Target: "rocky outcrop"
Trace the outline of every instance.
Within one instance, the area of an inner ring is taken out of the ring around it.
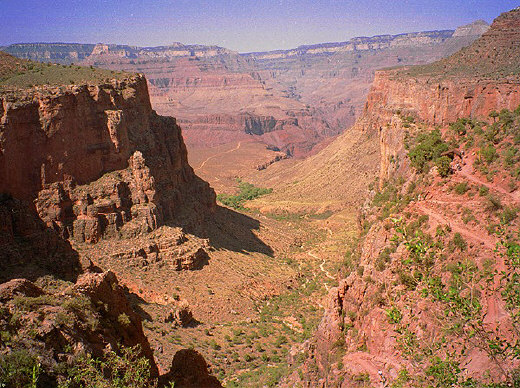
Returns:
[[[260,135],[265,143],[298,155],[308,155],[315,145],[330,137],[334,137],[353,125],[360,114],[376,69],[407,64],[428,63],[450,54],[473,41],[485,28],[485,22],[462,27],[456,31],[436,31],[354,38],[347,42],[326,43],[299,47],[295,49],[258,53],[239,54],[220,47],[176,44],[157,47],[137,47],[102,44],[78,47],[71,44],[68,57],[62,44],[12,45],[3,49],[22,58],[39,58],[48,62],[49,55],[59,61],[79,63],[93,65],[113,70],[145,73],[149,83],[153,107],[160,113],[177,117],[183,124],[187,144],[194,148],[204,148],[238,141]],[[85,57],[81,52],[88,49],[92,52]]]
[[[96,242],[101,238],[128,236],[150,231],[168,220],[187,218],[200,219],[215,207],[215,195],[209,185],[196,177],[187,160],[187,154],[180,130],[173,118],[159,116],[152,110],[149,100],[146,81],[141,75],[122,80],[115,80],[110,83],[60,87],[37,87],[29,91],[4,92],[0,97],[0,191],[29,202],[35,201],[35,208],[46,223],[53,226],[62,236],[80,241]]]
[[[490,26],[486,21],[482,20],[478,20],[474,22],[464,26],[458,27],[453,34],[453,37],[466,36],[479,36],[487,32]]]
[[[201,354],[192,349],[182,349],[175,354],[170,371],[168,375],[169,379],[175,382],[175,386],[183,388],[219,388],[222,386],[218,380],[209,374],[207,364]]]
[[[364,117],[370,124],[368,130],[374,133],[379,133],[381,149],[381,180],[387,179],[399,170],[403,172],[403,166],[396,162],[404,160],[404,135],[408,126],[402,120],[409,118],[433,125],[446,125],[455,121],[460,117],[487,119],[491,111],[504,109],[515,110],[520,104],[520,67],[516,71],[520,25],[520,11],[512,11],[498,17],[488,31],[470,46],[445,59],[430,65],[377,72],[365,106]]]
[[[142,354],[150,360],[153,375],[157,376],[158,372],[150,345],[144,334],[141,319],[137,313],[133,310],[127,300],[124,290],[119,284],[115,274],[109,271],[104,273],[87,273],[78,278],[76,283],[69,292],[87,296],[94,305],[102,305],[107,306],[102,314],[102,319],[111,323],[105,330],[108,329],[111,335],[107,336],[103,336],[103,342],[109,342],[114,350],[120,345],[131,347],[136,345],[140,345]],[[102,354],[101,352],[106,346],[102,347],[98,345],[100,349],[93,349],[95,354]],[[120,318],[123,316],[128,319]]]
[[[69,242],[63,240],[56,231],[49,227],[39,218],[35,212],[27,208],[25,204],[4,194],[0,199],[0,282],[15,278],[27,278],[32,280],[49,274],[62,279],[74,280],[82,270],[91,264],[81,260],[78,254],[71,246]]]
[[[503,108],[514,109],[520,104],[520,81],[514,80],[501,81],[485,79],[432,79],[427,77],[397,78],[398,72],[388,71],[377,72],[370,94],[369,93],[365,110],[375,115],[382,109],[414,114],[419,120],[434,124],[444,125],[454,121],[459,117],[466,117],[485,118],[490,111]]]
[[[402,120],[408,117],[434,125],[445,125],[456,121],[459,117],[486,118],[492,110],[508,109],[513,110],[520,105],[520,80],[503,82],[490,80],[468,79],[464,80],[446,79],[437,81],[424,77],[402,79],[393,77],[395,73],[388,71],[377,73],[373,86],[367,100],[365,114],[370,117],[371,125],[368,129],[375,133],[379,132],[381,156],[380,180],[387,180],[396,173],[406,171],[406,165],[398,163],[404,161],[404,139],[405,133],[408,129]]]
[[[149,60],[165,58],[172,58],[188,56],[199,57],[211,57],[226,54],[232,54],[233,52],[224,48],[216,46],[192,45],[185,45],[181,43],[174,43],[168,46],[148,47],[138,47],[125,45],[103,44],[104,43],[94,44],[54,43],[49,44],[43,43],[24,43],[20,44],[13,44],[1,49],[10,54],[18,57],[35,61],[61,63],[68,64],[86,60],[92,63],[102,63],[110,60],[119,59],[127,59],[131,60],[139,57],[143,57]]]
[[[150,377],[158,377],[158,371],[149,342],[144,335],[140,317],[131,308],[126,298],[124,289],[120,286],[114,274],[110,272],[104,273],[87,273],[80,276],[75,284],[57,291],[44,290],[26,279],[14,279],[0,285],[0,299],[2,306],[0,317],[0,326],[3,333],[17,333],[11,337],[8,347],[3,343],[0,347],[0,357],[4,362],[9,359],[10,354],[26,354],[29,358],[37,354],[40,366],[38,382],[46,386],[57,386],[58,381],[63,381],[63,368],[77,363],[86,352],[97,358],[104,359],[108,350],[121,354],[122,347],[138,347],[139,351],[138,355],[148,358]]]
[[[280,117],[275,117],[271,115],[257,115],[248,113],[236,115],[226,114],[214,114],[181,121],[186,139],[188,145],[196,148],[210,145],[219,145],[239,140],[248,140],[252,137],[262,140],[269,147],[298,156],[306,155],[314,146],[327,137],[334,135],[334,131],[318,114],[314,115],[307,111],[294,112],[290,111]]]

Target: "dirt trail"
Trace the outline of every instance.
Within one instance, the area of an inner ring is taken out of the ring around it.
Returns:
[[[198,170],[202,169],[209,160],[213,159],[222,155],[230,153],[238,150],[241,146],[241,141],[239,141],[236,147],[230,150],[219,153],[209,157],[205,160],[202,162],[200,166],[194,169],[194,170]]]
[[[336,280],[336,278],[329,273],[324,267],[324,265],[326,262],[326,260],[321,258],[322,262],[319,266],[320,270],[325,274],[325,276],[329,278],[329,279]],[[308,251],[307,254],[312,257],[316,259],[316,260],[320,260],[320,258],[311,251]],[[325,286],[328,292],[329,287],[325,283]]]
[[[467,225],[461,224],[450,219],[445,218],[444,216],[434,210],[430,208],[424,203],[416,203],[417,208],[434,220],[441,224],[445,224],[449,225],[454,232],[457,232],[469,239],[474,241],[478,241],[482,245],[489,249],[493,250],[496,246],[496,242],[494,237],[474,231],[469,230]]]
[[[520,190],[517,190],[512,193],[497,185],[492,183],[483,181],[473,174],[473,163],[466,163],[458,173],[470,181],[478,185],[486,186],[490,189],[498,192],[505,195],[509,198],[516,202],[520,200]]]

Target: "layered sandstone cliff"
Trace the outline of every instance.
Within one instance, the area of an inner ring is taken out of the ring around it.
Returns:
[[[306,155],[315,146],[328,138],[336,136],[354,124],[356,118],[360,115],[375,69],[396,65],[426,63],[442,58],[469,44],[488,28],[486,22],[477,22],[454,30],[354,38],[347,42],[327,43],[264,53],[239,54],[220,47],[176,44],[157,47],[133,47],[125,45],[31,44],[17,44],[3,48],[8,52],[21,58],[64,63],[81,63],[110,69],[144,73],[148,79],[153,107],[161,114],[176,116],[183,124],[185,139],[190,148],[204,148],[251,138],[250,127],[235,124],[246,116],[254,117],[254,121],[265,121],[265,117],[272,117],[280,123],[259,139],[267,144],[300,155]],[[298,125],[286,125],[286,121],[299,115]],[[219,126],[212,122],[215,116],[221,117]]]
[[[395,165],[391,167],[390,160],[403,159],[404,147],[403,139],[405,130],[402,119],[410,116],[420,121],[433,125],[446,125],[455,121],[460,117],[483,119],[492,111],[504,109],[515,110],[520,104],[520,68],[518,67],[520,34],[520,11],[512,11],[498,17],[488,31],[470,46],[445,59],[430,65],[377,72],[365,106],[365,116],[370,117],[373,133],[379,131],[381,150],[381,179],[388,179],[395,171]]]
[[[215,196],[209,185],[198,178],[188,164],[186,150],[179,127],[173,118],[159,116],[151,109],[145,77],[135,76],[130,78],[107,83],[60,87],[39,87],[26,91],[13,90],[3,92],[0,97],[0,191],[34,204],[42,220],[57,229],[64,237],[82,241],[95,242],[104,237],[130,236],[155,229],[168,220],[184,218],[201,218],[215,207]]]
[[[26,355],[31,371],[38,374],[39,384],[55,387],[80,369],[86,368],[84,379],[106,378],[107,368],[99,361],[107,359],[114,377],[116,368],[135,368],[143,381],[158,378],[159,372],[150,344],[144,333],[140,316],[130,303],[132,291],[125,285],[133,280],[125,277],[125,269],[156,263],[176,271],[198,269],[207,262],[207,242],[195,236],[187,236],[181,227],[189,226],[191,231],[203,229],[204,221],[215,209],[215,192],[197,176],[189,165],[181,131],[174,118],[158,116],[151,108],[146,80],[143,76],[118,74],[112,81],[105,78],[108,73],[89,68],[39,65],[14,58],[2,53],[0,57],[0,232],[0,282],[0,325],[3,334],[0,343],[0,361],[18,365],[17,354]],[[217,379],[209,377],[204,360],[198,360],[200,366],[191,373],[190,380],[205,379],[207,386],[221,386]],[[53,86],[44,82],[61,73],[77,81],[88,75],[90,81],[76,85]],[[16,366],[6,386],[18,386],[29,377],[25,370]],[[185,374],[170,374],[161,377],[165,385],[173,381],[184,387]],[[17,82],[26,75],[40,81],[38,86],[20,87],[28,82]],[[115,271],[102,271],[113,266]],[[182,355],[173,361],[182,362]],[[109,255],[111,262],[103,261]]]

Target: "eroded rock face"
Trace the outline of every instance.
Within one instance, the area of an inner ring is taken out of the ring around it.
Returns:
[[[420,120],[433,124],[443,125],[454,121],[459,117],[485,117],[491,110],[507,108],[514,109],[520,104],[520,80],[505,80],[505,82],[498,80],[472,78],[468,79],[432,79],[427,76],[402,78],[392,71],[377,72],[364,112],[376,112],[382,108],[415,112]]]
[[[498,69],[511,70],[510,61],[518,54],[518,50],[511,50],[519,43],[520,10],[515,10],[499,17],[488,32],[472,46],[449,58],[427,68],[428,73],[424,75],[424,69],[395,70],[378,72],[366,104],[364,113],[357,123],[372,136],[378,136],[380,143],[380,182],[401,176],[410,183],[414,180],[404,145],[405,133],[411,127],[405,123],[410,116],[432,130],[436,125],[444,126],[463,117],[490,119],[488,115],[492,110],[515,109],[520,105],[520,73],[509,72],[505,75],[499,71],[483,76],[477,72],[462,74],[450,66],[474,62],[476,70],[484,68],[471,53],[478,49],[486,53],[496,51],[488,60],[495,63]],[[383,303],[386,290],[379,287],[398,273],[397,268],[382,270],[377,268],[377,261],[394,236],[392,221],[385,225],[374,217],[366,221],[374,222],[360,247],[360,261],[363,274],[353,273],[339,282],[339,286],[330,290],[325,314],[313,338],[291,352],[290,361],[302,356],[308,356],[299,373],[292,373],[281,386],[292,386],[325,387],[331,385],[345,387],[356,386],[356,380],[351,378],[363,373],[370,378],[371,383],[386,386],[398,378],[398,371],[406,368],[411,374],[424,372],[407,357],[395,327],[388,315],[390,306]],[[447,334],[437,318],[447,313],[429,299],[416,298],[417,303],[412,303],[407,316],[402,318],[417,342],[422,343]],[[503,379],[504,370],[514,370],[517,366],[516,361],[506,360],[502,366],[493,363],[492,358],[477,346],[471,344],[469,352],[462,352],[460,361],[465,375],[478,379],[483,378]],[[477,263],[490,258],[499,262],[493,252],[496,246],[495,236],[488,237],[486,232],[470,233],[466,221],[458,229],[470,241],[471,253],[464,253]],[[510,326],[500,295],[490,292],[479,295],[479,303],[484,306],[486,323],[503,329]],[[434,222],[423,230],[434,236],[439,225],[454,225],[457,219],[445,208],[441,218],[434,212],[423,211],[426,195],[422,193],[422,205],[409,205],[400,213],[417,212]],[[394,265],[406,257],[408,250],[403,244],[398,244],[389,256],[388,262]],[[390,293],[393,306],[400,311],[405,311],[406,301],[395,289]],[[340,364],[331,357],[336,345],[344,349]],[[432,202],[437,202],[443,193],[426,190]],[[457,254],[448,255],[441,260],[451,260]],[[434,72],[439,67],[452,73]],[[396,281],[397,287],[402,289],[406,287]],[[436,174],[433,170],[429,177],[433,179]],[[401,194],[407,192],[404,185]],[[489,243],[482,236],[489,238]]]
[[[56,231],[49,227],[39,218],[35,212],[29,209],[19,200],[5,196],[0,201],[0,281],[6,281],[12,278],[25,277],[33,280],[40,276],[47,275],[52,275],[63,279],[74,280],[81,271],[82,267],[87,267],[89,263],[82,262],[78,254],[71,246],[69,242],[63,240]]]
[[[12,338],[8,347],[0,346],[0,356],[6,356],[11,351],[22,351],[38,354],[41,367],[39,382],[46,386],[57,386],[57,382],[61,378],[58,365],[71,362],[82,353],[86,351],[94,356],[103,358],[106,351],[111,350],[119,353],[121,346],[132,347],[139,345],[141,355],[149,360],[151,377],[158,377],[158,371],[149,342],[143,332],[140,318],[131,308],[125,296],[124,290],[119,284],[115,275],[111,272],[103,273],[86,273],[80,276],[75,284],[54,293],[44,290],[26,279],[14,279],[0,285],[0,300],[2,304],[2,311],[0,315],[0,326],[3,332],[16,332],[16,338]]]
[[[189,305],[187,301],[181,301],[171,310],[165,318],[165,322],[170,323],[176,326],[186,327],[193,323],[194,319],[193,314]]]
[[[159,116],[151,109],[146,82],[143,76],[134,77],[105,84],[59,87],[39,87],[26,91],[5,92],[0,97],[0,190],[28,202],[35,200],[35,206],[41,218],[65,237],[79,241],[95,242],[102,238],[131,236],[151,231],[167,220],[184,218],[201,219],[215,207],[215,194],[208,184],[195,176],[187,161],[187,154],[180,130],[173,118]]]
[[[158,372],[150,345],[144,334],[141,319],[137,313],[131,308],[125,295],[124,289],[119,285],[116,275],[109,271],[104,273],[87,273],[78,278],[77,282],[72,288],[74,292],[88,296],[92,303],[99,305],[101,304],[108,306],[103,314],[103,319],[108,320],[113,323],[110,328],[115,341],[111,345],[115,348],[120,344],[126,346],[131,346],[140,345],[142,353],[150,360],[152,368],[152,375],[158,376]]]

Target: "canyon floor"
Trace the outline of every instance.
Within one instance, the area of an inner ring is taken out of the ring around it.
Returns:
[[[96,262],[99,266],[116,273],[121,283],[128,288],[131,301],[142,317],[145,333],[149,339],[160,369],[167,372],[174,354],[180,349],[193,348],[201,353],[210,366],[211,373],[219,378],[227,386],[273,386],[296,365],[288,366],[288,354],[294,345],[311,337],[323,315],[329,288],[337,286],[345,260],[355,245],[358,232],[356,213],[353,209],[333,214],[330,210],[317,214],[311,206],[307,211],[299,205],[297,211],[260,212],[256,207],[235,209],[219,206],[207,231],[209,238],[208,260],[200,270],[178,271],[153,264],[128,266],[113,258],[114,249],[109,242],[74,246],[80,253],[91,258],[106,257]],[[233,193],[237,191],[236,178],[256,173],[256,166],[277,153],[265,149],[265,145],[253,142],[240,142],[210,149],[205,152],[189,151],[190,163],[199,175],[209,180],[219,193]],[[174,306],[185,303],[194,317],[184,327],[176,326],[168,318]],[[176,228],[162,227],[156,233],[173,236],[180,232]],[[187,233],[188,243],[201,244],[197,237]],[[128,241],[129,246],[147,245],[137,239]],[[235,158],[246,159],[251,163],[237,163]],[[108,258],[103,252],[111,252]]]

